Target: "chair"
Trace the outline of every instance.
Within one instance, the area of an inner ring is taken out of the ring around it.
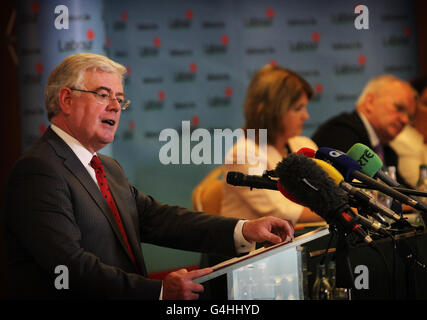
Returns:
[[[197,211],[202,211],[207,213],[216,214],[220,215],[221,208],[222,192],[223,182],[221,178],[222,174],[222,167],[220,166],[210,172],[195,188],[192,193],[192,198],[193,208]]]

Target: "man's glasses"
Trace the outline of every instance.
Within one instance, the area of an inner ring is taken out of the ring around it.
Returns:
[[[100,102],[106,105],[107,105],[112,101],[116,99],[122,110],[126,110],[129,106],[131,102],[130,100],[124,100],[126,99],[120,97],[110,98],[110,94],[106,93],[99,92],[80,89],[74,88],[70,88],[70,90],[84,92],[86,92],[94,94],[96,99]]]

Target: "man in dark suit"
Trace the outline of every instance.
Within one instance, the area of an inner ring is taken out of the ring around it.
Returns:
[[[375,151],[382,159],[385,166],[394,166],[397,168],[398,160],[397,153],[388,145],[413,117],[415,110],[415,101],[416,94],[408,83],[389,75],[383,75],[369,81],[359,98],[356,104],[356,110],[350,113],[342,113],[328,120],[318,128],[312,137],[313,141],[320,147],[331,147],[346,152],[356,143],[361,143],[366,145]],[[397,178],[400,183],[407,185],[407,184],[397,171]]]
[[[48,117],[52,124],[39,140],[16,164],[9,180],[5,221],[10,296],[18,298],[94,298],[171,299],[196,299],[203,289],[202,285],[194,283],[193,279],[212,272],[212,267],[188,272],[184,269],[170,273],[163,281],[146,279],[146,269],[139,242],[145,242],[180,249],[235,255],[242,251],[248,251],[259,241],[281,242],[293,236],[293,228],[288,221],[271,217],[249,221],[210,215],[160,203],[151,197],[141,193],[130,184],[118,162],[96,152],[113,141],[122,110],[129,105],[123,93],[122,77],[127,69],[103,56],[92,54],[77,54],[67,58],[51,72],[46,89],[46,105]],[[67,277],[58,282],[59,274],[67,271]]]

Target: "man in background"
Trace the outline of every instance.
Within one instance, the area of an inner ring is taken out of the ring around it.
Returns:
[[[410,121],[413,117],[415,112],[416,94],[408,83],[390,75],[383,75],[372,79],[367,84],[361,94],[356,103],[356,110],[350,113],[342,113],[329,119],[316,130],[312,137],[313,141],[320,147],[331,147],[346,152],[356,143],[361,143],[368,146],[376,152],[383,161],[385,166],[394,166],[398,169],[398,157],[395,151],[391,148],[389,144],[403,129]],[[399,183],[408,185],[398,171],[397,174],[397,179]]]

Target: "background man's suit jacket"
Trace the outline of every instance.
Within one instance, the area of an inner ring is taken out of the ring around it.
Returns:
[[[238,220],[195,212],[182,208],[162,204],[135,189],[129,182],[117,161],[109,157],[98,154],[105,168],[108,183],[116,203],[141,274],[137,274],[113,216],[97,185],[69,146],[49,128],[33,148],[26,153],[16,164],[9,180],[5,217],[6,245],[8,258],[9,294],[13,297],[41,298],[48,297],[96,297],[159,299],[162,281],[145,279],[146,269],[139,242],[145,242],[180,249],[235,255],[233,232]],[[54,284],[56,276],[54,269],[59,265],[66,265],[69,271],[69,290],[56,290]]]
[[[346,152],[356,143],[361,143],[373,149],[366,129],[356,110],[351,113],[342,113],[328,120],[318,128],[311,138],[319,147],[327,147],[334,148],[341,151]],[[398,157],[395,151],[387,144],[383,145],[384,151],[384,166],[394,166],[398,169]],[[399,183],[409,186],[399,173],[397,171],[397,179]]]

